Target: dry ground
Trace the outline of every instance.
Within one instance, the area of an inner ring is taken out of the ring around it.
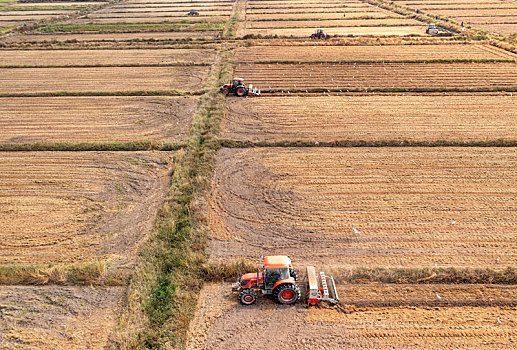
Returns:
[[[69,34],[65,33],[61,34],[16,34],[0,37],[0,42],[12,43],[33,42],[64,42],[68,41],[87,42],[110,42],[121,41],[144,40],[175,40],[191,38],[194,39],[212,39],[222,32],[218,30],[216,31],[188,31],[166,32],[139,32],[117,33],[75,33]]]
[[[438,45],[429,44],[425,45],[397,45],[375,46],[291,46],[287,49],[283,46],[258,46],[242,47],[235,50],[235,62],[272,61],[290,61],[294,62],[321,61],[384,61],[390,61],[397,60],[401,61],[414,60],[471,60],[490,59],[499,60],[503,59],[510,60],[517,60],[517,55],[490,45],[472,44],[456,44]]]
[[[313,88],[326,89],[343,89],[388,88],[460,88],[517,87],[517,62],[498,62],[496,63],[382,63],[341,64],[337,63],[317,64],[255,64],[239,63],[234,69],[234,76],[245,77],[247,81],[260,89],[285,89],[285,93],[290,89],[309,89]]]
[[[74,68],[0,68],[0,73],[4,82],[0,87],[0,93],[39,93],[64,91],[73,92],[98,92],[164,90],[196,91],[203,89],[204,83],[209,71],[209,66],[174,66],[169,67],[96,67]]]
[[[277,305],[267,298],[261,298],[257,304],[247,308],[238,304],[236,296],[231,294],[228,285],[209,285],[202,291],[195,319],[190,329],[189,349],[214,349],[245,348],[268,349],[274,348],[293,349],[363,349],[367,348],[384,349],[512,349],[517,336],[517,310],[513,307],[417,307],[411,306],[358,308],[348,314],[336,310],[312,308],[308,309],[302,305],[287,307]],[[427,286],[430,290],[426,294],[434,294],[431,290],[443,287]],[[369,294],[377,286],[370,286],[365,292]],[[372,300],[379,300],[379,295],[371,294]],[[477,298],[469,292],[465,298]],[[413,286],[403,286],[409,290]],[[498,316],[503,323],[498,323]],[[416,286],[417,290],[424,288]]]
[[[134,259],[139,245],[149,234],[159,205],[161,205],[169,183],[168,171],[171,153],[149,152],[2,152],[0,156],[0,225],[2,229],[0,243],[0,263],[42,263],[75,262],[96,258],[110,258],[115,261],[126,261]]]
[[[13,286],[1,286],[0,291],[0,348],[5,349],[100,349],[104,347],[112,331],[115,327],[125,291],[123,288],[64,287],[50,286],[39,287]]]
[[[186,137],[192,118],[199,105],[199,98],[195,97],[33,97],[29,98],[0,98],[0,128],[3,132],[0,136],[0,143],[67,142],[110,142],[133,141],[153,141],[180,142]]]
[[[359,140],[377,141],[396,140],[427,141],[445,140],[452,141],[481,141],[505,139],[514,141],[517,134],[517,97],[509,94],[449,95],[438,94],[344,95],[337,96],[334,92],[333,96],[296,95],[282,96],[263,96],[251,99],[228,98],[220,132],[222,138],[246,141],[274,141],[295,140],[316,141]]]
[[[321,266],[340,267],[363,266],[376,267],[428,267],[435,266],[480,267],[517,266],[517,250],[515,229],[517,225],[516,178],[517,155],[514,148],[383,148],[283,148],[221,149],[217,155],[211,193],[209,197],[209,221],[213,234],[209,252],[215,260],[241,256],[254,257],[265,255],[285,254],[295,257],[300,263],[309,262]]]
[[[207,49],[153,49],[149,50],[141,49],[132,49],[130,50],[4,50],[0,51],[0,65],[5,66],[61,66],[102,65],[159,65],[182,64],[207,64],[213,62],[215,55],[215,50]]]

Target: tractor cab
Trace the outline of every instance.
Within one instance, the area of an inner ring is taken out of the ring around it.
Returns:
[[[290,258],[286,256],[268,256],[264,258],[263,273],[265,284],[265,289],[267,292],[267,294],[272,294],[273,289],[278,285],[278,283],[283,281],[288,282],[292,282],[296,281],[298,277],[296,273],[292,267]],[[294,271],[295,272],[292,276],[291,273]]]
[[[330,37],[326,34],[325,34],[323,29],[322,28],[318,28],[315,33],[311,34],[310,38],[313,39],[327,39]]]
[[[225,84],[220,88],[220,92],[226,95],[232,93],[240,97],[245,96],[251,96],[260,95],[260,90],[256,89],[250,84],[249,88],[245,87],[244,80],[243,78],[234,77],[229,84]]]
[[[426,34],[435,35],[439,33],[439,31],[437,27],[436,28],[436,24],[432,23],[431,24],[427,24],[426,29]]]

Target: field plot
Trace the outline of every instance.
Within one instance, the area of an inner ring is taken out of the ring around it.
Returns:
[[[516,340],[517,312],[515,308],[499,307],[384,307],[360,309],[348,314],[333,310],[313,308],[308,309],[300,305],[293,307],[281,307],[264,297],[254,306],[245,308],[238,304],[236,297],[229,292],[227,285],[209,285],[203,289],[194,321],[190,328],[190,337],[187,349],[215,349],[244,348],[269,349],[274,348],[297,349],[389,349],[397,348],[440,349],[511,349]],[[267,335],[268,342],[257,345],[256,339],[260,339]],[[433,286],[427,286],[429,289],[426,294],[432,294]],[[365,292],[370,291],[380,286],[370,286]],[[498,325],[497,317],[505,321]]]
[[[498,62],[494,63],[405,63],[341,64],[337,63],[321,64],[238,64],[234,69],[234,76],[246,77],[247,81],[261,89],[303,89],[321,89],[338,90],[371,88],[375,89],[404,88],[408,89],[419,88],[430,88],[434,89],[457,88],[515,88],[517,84],[517,62]]]
[[[122,41],[145,40],[158,40],[162,41],[177,40],[188,38],[197,39],[212,39],[221,34],[221,31],[178,31],[176,32],[144,32],[110,33],[74,33],[36,34],[18,34],[5,37],[0,37],[0,42],[12,43],[21,42],[65,42],[69,41],[86,42],[115,42]]]
[[[209,198],[209,220],[214,236],[209,250],[215,260],[242,255],[251,257],[280,254],[296,256],[299,263],[310,262],[322,267],[377,266],[438,266],[477,267],[517,266],[517,202],[516,197],[517,175],[514,170],[517,165],[517,155],[514,148],[383,148],[287,148],[223,149],[217,154],[212,191]]]
[[[133,261],[139,244],[147,237],[153,224],[157,208],[161,204],[168,185],[168,163],[171,155],[151,152],[2,152],[0,156],[0,223],[2,229],[0,243],[0,263],[42,263],[79,262],[94,258],[110,258],[114,261]]]
[[[215,56],[215,50],[207,49],[157,49],[155,50],[135,49],[129,50],[31,50],[4,50],[0,51],[0,66],[20,67],[27,66],[35,67],[36,66],[65,66],[124,65],[161,65],[184,64],[208,64],[212,62]]]
[[[438,140],[459,141],[515,140],[517,133],[517,97],[508,95],[408,95],[394,94],[396,95],[330,96],[265,96],[255,99],[228,99],[220,134],[222,138],[246,141],[280,141],[291,140],[320,141],[353,140],[384,141],[391,140],[434,141]]]
[[[66,287],[48,286],[41,287],[3,286],[0,290],[0,303],[2,307],[2,318],[0,318],[0,347],[7,349],[27,348],[36,349],[97,349],[104,348],[112,331],[115,327],[125,291],[123,288]]]
[[[32,97],[30,98],[0,98],[0,143],[59,142],[107,142],[152,141],[180,142],[186,137],[192,117],[196,111],[199,104],[199,99],[194,97]]]
[[[465,25],[469,25],[498,33],[505,34],[517,33],[517,2],[510,0],[473,1],[457,0],[419,1],[395,0],[397,4],[403,5],[413,9],[418,9],[426,13],[450,18],[458,22],[464,22]]]
[[[513,61],[517,59],[517,55],[490,45],[474,44],[456,44],[438,45],[429,44],[425,45],[397,45],[373,46],[289,46],[287,50],[285,46],[260,46],[242,47],[235,49],[235,62],[282,62],[289,61],[293,62],[324,61],[330,62],[335,61],[401,61],[420,60],[424,61],[443,60],[506,60]]]
[[[183,91],[194,91],[201,90],[210,68],[206,66],[179,66],[175,67],[106,67],[84,68],[0,68],[0,73],[5,83],[0,86],[0,93],[38,93],[62,91],[75,92],[99,92],[125,91],[164,90],[176,89]]]
[[[272,35],[304,37],[308,36],[317,28],[321,27],[326,28],[327,33],[331,35],[369,34],[392,35],[420,34],[422,25],[419,21],[404,18],[398,14],[376,7],[364,2],[356,1],[346,2],[332,1],[324,6],[313,1],[295,0],[291,1],[247,1],[245,24],[238,31],[238,35],[254,34],[259,35]]]

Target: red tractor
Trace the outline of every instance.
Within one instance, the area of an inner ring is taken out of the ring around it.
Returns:
[[[244,84],[242,78],[234,78],[230,83],[223,85],[219,90],[225,95],[232,93],[240,97],[245,96],[256,96],[260,95],[260,90],[255,88],[250,84],[248,89]]]
[[[317,29],[315,33],[311,34],[310,39],[321,39],[325,40],[330,38],[330,36],[326,34],[325,34],[323,29]]]
[[[199,16],[199,12],[193,9],[191,9],[189,13],[186,15],[191,16]]]
[[[238,282],[232,284],[232,291],[239,293],[239,301],[244,305],[251,305],[255,303],[258,297],[257,292],[263,294],[272,295],[277,303],[287,305],[293,305],[301,299],[303,293],[308,304],[315,305],[322,300],[336,305],[339,301],[334,281],[331,276],[326,276],[321,271],[319,283],[314,266],[308,266],[306,279],[302,282],[298,282],[298,275],[297,271],[293,269],[289,256],[267,256],[263,258],[263,267],[262,272],[259,271],[245,274],[240,277]]]

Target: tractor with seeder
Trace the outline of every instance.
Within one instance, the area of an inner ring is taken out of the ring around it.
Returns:
[[[194,9],[191,9],[189,13],[188,12],[187,16],[199,16],[199,12]]]
[[[292,268],[291,259],[287,256],[267,256],[263,258],[263,264],[262,271],[247,273],[241,276],[238,282],[232,283],[232,291],[238,293],[239,301],[244,305],[251,305],[255,303],[259,294],[266,295],[272,295],[275,301],[280,304],[288,305],[292,305],[303,299],[310,305],[315,305],[323,301],[332,304],[337,304],[339,300],[334,280],[332,276],[328,276],[321,272],[317,274],[314,266],[307,266],[305,279],[299,281],[297,270]]]
[[[234,94],[239,97],[248,96],[259,96],[261,91],[256,88],[253,88],[253,85],[251,84],[247,88],[243,79],[235,77],[230,83],[224,85],[220,88],[220,92],[225,95]]]

